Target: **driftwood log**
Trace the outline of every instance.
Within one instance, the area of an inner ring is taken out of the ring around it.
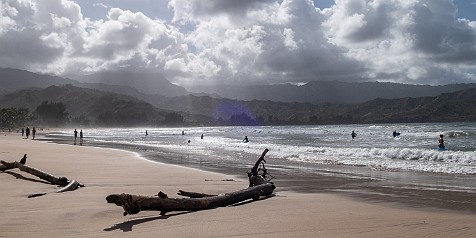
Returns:
[[[156,196],[146,196],[126,194],[111,194],[106,197],[107,203],[113,203],[119,206],[123,207],[124,211],[123,215],[136,214],[145,210],[151,210],[160,211],[162,216],[168,212],[173,211],[193,211],[209,209],[228,206],[251,199],[256,200],[261,196],[268,196],[272,195],[275,188],[275,185],[266,179],[269,175],[264,167],[263,161],[268,149],[265,149],[261,156],[248,174],[250,182],[249,188],[225,194],[215,195],[179,190],[178,194],[190,198],[169,198],[165,193],[161,192]],[[263,169],[259,169],[260,165],[263,165]]]
[[[54,185],[64,187],[56,192],[72,191],[80,187],[85,187],[75,180],[69,180],[65,177],[58,177],[40,170],[26,165],[27,155],[25,154],[22,159],[18,162],[16,161],[12,163],[1,160],[0,162],[1,164],[0,170],[5,171],[11,169],[17,168],[22,171],[30,174],[40,178],[49,182]],[[47,193],[40,193],[36,194],[29,195],[29,197],[35,197],[44,195]]]
[[[256,162],[254,166],[252,168],[250,172],[247,172],[249,180],[249,187],[250,187],[263,184],[268,183],[273,177],[268,174],[267,170],[264,165],[267,162],[264,158],[267,153],[270,150],[266,149],[262,152],[262,154]],[[270,177],[269,179],[267,178]]]
[[[140,211],[149,210],[161,211],[160,215],[165,215],[166,212],[175,211],[192,211],[209,209],[219,207],[224,207],[250,199],[257,199],[261,196],[267,196],[271,195],[275,187],[271,182],[266,184],[260,185],[221,195],[196,198],[180,198],[156,197],[125,194],[126,193],[118,194],[111,194],[106,197],[107,202],[116,204],[118,206],[122,206],[124,210],[124,216],[128,214],[138,214]]]

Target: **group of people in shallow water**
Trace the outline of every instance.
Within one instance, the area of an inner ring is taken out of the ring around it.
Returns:
[[[35,127],[31,128],[33,129],[31,131],[29,127],[26,127],[26,129],[23,128],[21,129],[22,137],[25,136],[26,136],[26,139],[28,139],[30,135],[31,132],[32,135],[32,139],[35,139],[36,131]]]
[[[438,141],[438,147],[439,149],[446,150],[446,148],[444,144],[444,138],[443,140],[444,135],[442,134],[440,134]],[[400,134],[400,133],[395,130],[394,130],[392,134],[392,135],[394,138],[401,135]],[[352,131],[351,136],[353,141],[356,138],[357,134],[356,135],[355,131]]]
[[[443,134],[440,134],[440,138],[438,140],[438,148],[441,149],[445,149]],[[393,138],[394,137],[400,136],[400,133],[395,130],[394,130],[392,134]],[[357,133],[354,131],[352,131],[351,135],[353,141],[357,136]],[[244,143],[248,143],[249,141],[248,137],[246,135],[242,141]],[[82,129],[80,132],[80,140],[82,143],[83,138]],[[77,137],[77,132],[75,128],[75,142]],[[199,138],[203,139],[204,138],[204,134],[201,134],[201,137]],[[148,132],[147,129],[145,133],[147,137],[148,136]],[[182,135],[185,135],[185,131],[182,131]],[[191,143],[191,139],[186,142]],[[22,133],[23,135],[23,130]]]
[[[249,141],[248,137],[246,135],[242,141],[244,143],[248,143]],[[200,138],[203,139],[204,139],[204,134],[201,134]],[[147,130],[145,132],[146,137],[147,136],[149,135],[149,134]],[[182,130],[181,135],[185,135],[185,131]],[[75,141],[76,139],[76,133],[77,133],[75,129]],[[190,139],[186,142],[191,143],[191,140]],[[82,129],[81,131],[81,139],[82,137]]]
[[[76,144],[77,139],[78,137],[78,132],[76,128],[74,131],[74,143]],[[82,143],[83,141],[83,133],[82,128],[79,133],[79,139],[80,137],[79,142]]]

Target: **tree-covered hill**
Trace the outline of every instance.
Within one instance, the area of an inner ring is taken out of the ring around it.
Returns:
[[[285,103],[255,100],[251,101],[243,101],[192,95],[176,97],[160,97],[156,98],[153,105],[130,96],[66,85],[64,86],[52,86],[45,89],[32,89],[19,91],[0,98],[0,108],[26,108],[32,112],[43,102],[60,103],[64,104],[71,121],[80,123],[86,121],[99,125],[116,126],[163,125],[269,125],[367,123],[424,122],[441,122],[476,121],[476,89],[467,89],[451,93],[446,93],[433,97],[390,99],[377,99],[359,104],[335,104]]]
[[[438,96],[430,97],[391,99],[376,99],[360,104],[335,104],[325,103],[321,104],[299,103],[285,103],[255,100],[251,101],[243,101],[190,95],[181,97],[169,98],[163,98],[155,103],[156,107],[172,110],[182,111],[195,114],[201,114],[227,121],[233,116],[244,114],[257,120],[259,124],[321,124],[399,122],[444,122],[467,121],[476,121],[476,88],[472,88],[450,93],[445,93]]]
[[[69,85],[62,86],[51,86],[45,89],[33,89],[23,90],[10,94],[5,95],[0,98],[0,108],[26,108],[33,113],[41,103],[46,102],[64,104],[71,122],[87,121],[94,124],[105,126],[127,126],[150,125],[169,125],[193,123],[196,124],[206,124],[214,120],[202,115],[193,115],[166,110],[161,110],[156,108],[150,104],[129,96],[91,89],[82,88]]]
[[[444,93],[438,96],[434,97],[406,98],[398,99],[376,99],[356,106],[349,114],[354,115],[356,121],[363,122],[446,122],[469,121],[476,121],[476,88],[472,88],[450,93]]]

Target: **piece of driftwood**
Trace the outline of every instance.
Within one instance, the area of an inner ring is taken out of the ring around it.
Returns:
[[[266,169],[260,169],[260,165],[263,165],[264,157],[269,149],[265,149],[261,156],[248,174],[250,179],[250,186],[245,189],[229,193],[217,195],[212,195],[203,193],[189,192],[179,190],[178,194],[190,198],[169,198],[164,192],[159,192],[158,196],[149,196],[133,195],[124,193],[120,194],[111,194],[106,197],[107,203],[113,203],[119,206],[123,207],[124,211],[123,215],[136,214],[145,210],[151,210],[160,211],[162,216],[168,212],[173,211],[193,211],[209,209],[220,207],[224,207],[251,199],[255,200],[262,196],[271,196],[276,186],[266,179],[267,175]]]
[[[45,172],[35,168],[27,166],[26,163],[27,155],[26,157],[26,153],[23,158],[18,162],[16,161],[12,163],[1,160],[0,162],[2,166],[2,171],[17,168],[22,171],[33,175],[49,182],[52,184],[61,186],[62,188],[56,192],[72,191],[80,187],[85,187],[75,180],[69,180],[65,177],[58,177]],[[39,194],[33,194],[27,197],[35,197],[44,195],[47,193],[37,193]]]
[[[2,163],[1,165],[0,163],[0,171],[2,171],[2,172],[7,170],[16,168],[14,164],[15,163],[8,163],[4,162],[7,164]],[[26,164],[27,154],[23,154],[25,155],[21,158],[19,163],[22,164]]]
[[[269,183],[274,177],[269,174],[265,166],[266,161],[264,158],[267,153],[270,150],[266,149],[262,152],[262,154],[256,162],[254,166],[252,168],[250,172],[245,172],[248,174],[249,182],[249,187],[250,187],[267,183]]]
[[[67,185],[55,192],[59,193],[69,191],[73,191],[77,189],[77,188],[85,185],[80,184],[75,180],[71,180]]]

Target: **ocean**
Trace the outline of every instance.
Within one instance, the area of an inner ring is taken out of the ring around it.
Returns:
[[[402,202],[441,207],[448,207],[476,212],[476,123],[416,123],[411,124],[324,125],[304,126],[253,126],[157,128],[82,128],[85,137],[83,143],[76,142],[75,145],[110,147],[136,151],[148,159],[226,173],[245,177],[245,171],[249,170],[265,148],[269,149],[266,159],[268,171],[275,177],[274,181],[280,189],[302,192],[331,191],[357,195],[361,197],[387,200],[391,198]],[[47,140],[63,143],[73,143],[73,130],[64,130],[48,134]],[[444,134],[447,151],[437,151],[439,134]],[[393,138],[392,131],[400,132],[399,136]],[[357,135],[355,139],[350,136],[353,130]],[[249,140],[248,144],[243,142],[245,135]],[[446,201],[451,195],[453,202]]]

